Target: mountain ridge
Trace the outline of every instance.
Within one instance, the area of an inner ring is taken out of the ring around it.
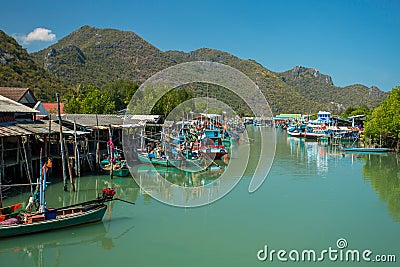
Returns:
[[[66,85],[61,81],[54,77],[52,73],[45,70],[36,62],[36,59],[27,53],[26,49],[22,48],[15,39],[7,35],[4,31],[0,30],[0,86],[5,87],[29,87],[35,94],[37,98],[46,101],[55,100],[55,91],[60,92],[66,89]]]
[[[237,69],[245,74],[257,84],[269,103],[274,114],[279,113],[305,113],[314,112],[323,109],[337,113],[350,106],[359,106],[365,104],[371,107],[377,106],[388,94],[375,87],[368,88],[362,85],[351,85],[344,87],[338,87],[333,84],[332,78],[328,75],[320,73],[316,69],[297,66],[285,72],[274,72],[268,69],[253,59],[241,59],[229,53],[219,50],[208,48],[202,48],[187,52],[176,50],[162,51],[133,32],[114,29],[101,29],[85,25],[59,40],[58,42],[42,50],[30,55],[47,71],[51,73],[71,87],[81,84],[88,85],[103,86],[107,83],[120,79],[128,79],[142,83],[157,72],[174,65],[185,62],[202,60],[222,63]],[[196,92],[201,93],[201,88],[193,88]]]

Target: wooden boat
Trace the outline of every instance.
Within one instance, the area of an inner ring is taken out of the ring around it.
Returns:
[[[318,139],[326,136],[326,134],[321,131],[314,131],[310,132],[306,132],[304,136],[306,139],[313,140],[318,140]]]
[[[17,214],[7,219],[0,223],[0,237],[6,237],[29,234],[40,232],[49,231],[98,221],[102,220],[103,217],[107,208],[105,202],[112,201],[115,191],[109,188],[104,188],[101,196],[94,200],[56,209],[47,209],[33,213],[26,212],[21,214]]]
[[[199,149],[200,153],[209,155],[211,154],[213,158],[217,159],[221,159],[223,155],[228,154],[227,146],[223,145],[220,129],[205,129],[204,132],[203,138]],[[212,144],[207,143],[207,139],[211,140]]]
[[[112,139],[111,129],[109,129],[109,135],[110,137],[107,143],[107,147],[108,153],[107,157],[104,159],[99,163],[102,170],[113,175],[124,177],[129,175],[129,170],[126,163],[126,159],[125,161],[122,156],[122,151],[115,148]],[[110,173],[111,171],[112,169],[112,173]]]
[[[296,137],[301,138],[305,137],[305,133],[304,132],[292,131],[293,132],[288,131],[287,134],[288,136],[292,137]]]
[[[352,148],[345,148],[343,149],[347,152],[355,152],[372,153],[379,153],[388,152],[391,150],[388,148],[368,148],[354,147]]]
[[[121,177],[125,177],[129,175],[129,173],[130,173],[125,160],[118,160],[112,165],[113,167],[113,175],[115,175]],[[101,161],[100,164],[101,169],[108,173],[110,172],[111,166],[110,161],[107,159],[105,159]]]
[[[114,199],[115,190],[111,188],[104,188],[97,198],[93,200],[69,206],[54,209],[46,207],[45,193],[46,189],[46,181],[47,171],[52,165],[50,158],[41,168],[41,175],[36,184],[37,186],[37,194],[31,197],[27,209],[30,204],[34,204],[35,197],[39,205],[38,211],[34,212],[27,211],[16,213],[16,209],[14,208],[9,209],[9,211],[14,210],[12,213],[8,213],[2,220],[0,223],[0,237],[8,237],[35,233],[54,230],[62,228],[94,222],[102,220],[103,217],[107,208],[106,202],[114,200],[119,200],[133,204],[133,203],[119,199]]]

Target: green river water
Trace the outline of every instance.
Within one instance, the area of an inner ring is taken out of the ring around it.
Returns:
[[[288,138],[285,133],[278,131],[275,159],[267,178],[259,189],[253,193],[248,192],[251,173],[255,161],[251,163],[243,178],[229,194],[211,204],[195,208],[182,208],[166,205],[143,193],[131,177],[110,179],[107,175],[95,176],[85,176],[76,180],[78,192],[63,192],[61,183],[54,183],[47,188],[47,206],[58,207],[92,199],[106,186],[115,187],[119,198],[135,202],[134,206],[121,202],[111,202],[102,222],[45,233],[13,238],[0,239],[0,266],[160,266],[340,266],[397,266],[400,261],[400,156],[393,153],[369,155],[345,154],[337,149],[298,139]],[[174,171],[166,173],[167,179],[186,182],[188,173]],[[251,145],[258,146],[257,131],[271,131],[271,129],[249,127],[249,136],[256,138]],[[208,171],[193,179],[191,183],[216,177],[216,172]],[[347,250],[358,250],[361,259],[345,261]],[[5,205],[20,201],[27,202],[27,194],[5,199]],[[308,252],[302,257],[304,250],[315,250],[316,262],[307,259]],[[394,255],[397,262],[375,263],[376,255],[391,262]],[[279,260],[277,253],[270,255],[271,250],[283,250],[287,252]],[[369,263],[361,257],[365,250],[372,251],[368,255]],[[340,238],[348,246],[339,248],[337,243]],[[257,256],[264,257],[266,245],[268,257],[262,262]],[[329,249],[338,251],[329,257]],[[299,257],[297,261],[293,251],[298,251]],[[141,179],[153,179],[145,175]]]

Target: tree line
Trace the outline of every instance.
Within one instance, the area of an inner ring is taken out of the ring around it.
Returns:
[[[92,85],[79,85],[68,90],[64,96],[63,101],[65,104],[64,109],[66,113],[75,114],[111,114],[124,113],[125,110],[139,87],[138,83],[128,80],[118,80],[105,85],[100,88]],[[187,100],[192,98],[191,92],[183,88],[179,89],[173,89],[163,96],[156,104],[151,111],[151,114],[167,116],[175,107]],[[145,99],[141,99],[142,103],[136,103],[139,105],[145,105]]]
[[[139,88],[138,83],[128,80],[118,80],[107,84],[100,88],[92,85],[80,85],[68,90],[64,97],[65,109],[66,113],[79,114],[91,113],[94,114],[115,114],[125,110],[133,96]],[[365,106],[347,108],[345,112],[341,114],[341,117],[347,117],[356,115],[367,114],[364,125],[364,139],[373,143],[400,150],[400,86],[392,89],[387,98],[378,106],[372,109]],[[191,89],[179,88],[170,91],[162,97],[152,109],[151,114],[163,115],[165,118],[176,106],[194,97]]]
[[[364,135],[366,139],[371,141],[377,144],[381,144],[384,146],[396,149],[398,152],[400,149],[400,86],[399,86],[392,89],[387,98],[378,106],[372,110],[371,114],[367,116],[364,126]]]

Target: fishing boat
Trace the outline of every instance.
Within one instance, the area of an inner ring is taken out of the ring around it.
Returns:
[[[35,233],[54,230],[62,228],[100,221],[103,217],[107,208],[106,202],[121,199],[114,198],[115,190],[111,188],[104,188],[97,198],[93,200],[64,207],[58,208],[46,208],[45,194],[47,183],[46,181],[47,171],[52,165],[50,158],[42,167],[40,177],[35,185],[37,185],[37,198],[31,196],[26,211],[16,212],[15,206],[9,209],[6,215],[2,215],[0,219],[0,237],[8,237]],[[28,208],[33,206],[37,199],[39,206],[37,212],[30,212]],[[127,203],[128,201],[121,200]]]
[[[108,206],[103,203],[110,200],[107,199],[100,198],[95,200],[57,209],[47,209],[43,212],[18,214],[18,215],[9,218],[0,223],[0,238],[5,237],[29,234],[34,233],[48,231],[83,224],[94,222],[101,221]]]
[[[326,127],[322,126],[308,125],[305,134],[305,139],[310,140],[317,140],[321,138],[326,136],[326,132],[325,131]]]
[[[306,125],[303,123],[299,123],[295,125],[293,125],[287,129],[287,135],[290,137],[304,138],[305,137],[306,129]]]
[[[131,204],[135,204],[121,199],[114,198],[115,192],[113,188],[104,188],[96,199],[56,209],[52,208],[46,208],[33,213],[27,212],[22,212],[14,214],[9,214],[4,220],[0,222],[0,238],[36,233],[55,230],[63,228],[101,221],[107,209],[107,205],[104,203],[116,200],[120,200]]]
[[[204,135],[203,133],[201,144],[199,149],[200,153],[208,155],[212,154],[212,158],[219,159],[221,159],[224,155],[228,153],[227,147],[223,145],[222,140],[221,133],[219,129],[213,128],[215,129],[208,129],[204,130]],[[211,139],[211,143],[206,142]]]
[[[126,163],[126,160],[116,160],[115,163],[112,164],[113,175],[121,177],[125,177],[129,175],[129,173],[130,173]],[[102,170],[109,173],[111,169],[111,165],[109,159],[107,158],[105,159],[104,159],[100,162],[100,166]]]
[[[288,131],[287,134],[290,137],[296,137],[300,138],[305,137],[305,132],[300,132],[296,130],[292,131]]]
[[[117,150],[119,149],[115,148],[112,139],[111,129],[109,129],[109,134],[110,138],[107,142],[107,149],[108,153],[106,157],[99,163],[102,170],[113,175],[124,177],[128,176],[129,174],[130,173],[126,163],[126,160],[124,160],[121,154],[122,154],[122,150]]]

